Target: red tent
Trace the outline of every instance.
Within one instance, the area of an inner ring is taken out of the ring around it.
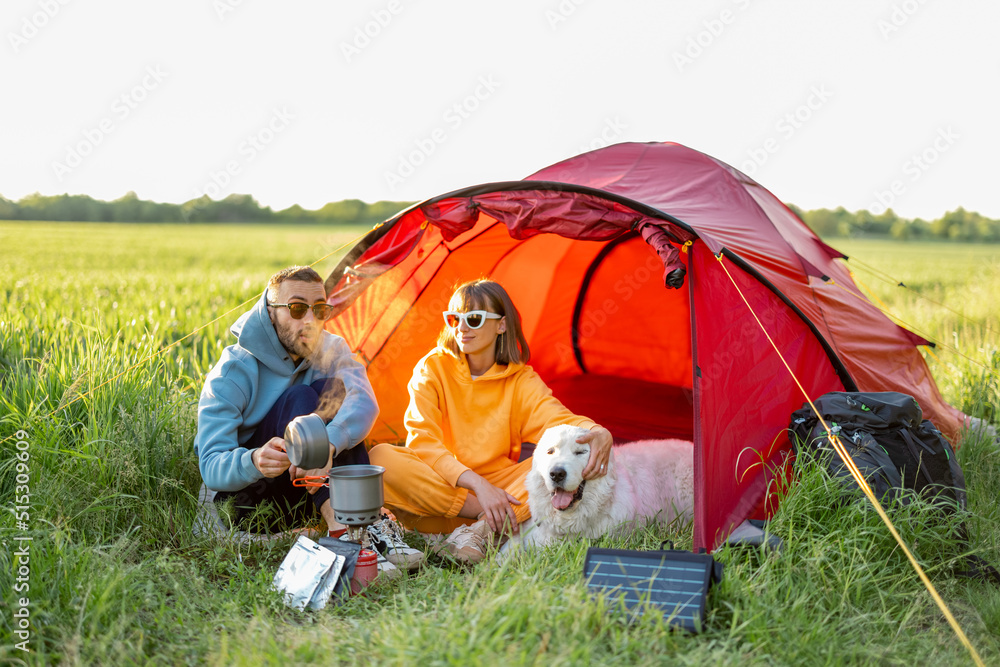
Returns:
[[[889,321],[858,289],[839,260],[844,255],[827,245],[768,191],[738,170],[695,150],[674,143],[626,143],[578,155],[521,180],[473,186],[424,201],[378,226],[354,247],[326,280],[330,302],[338,308],[326,328],[345,338],[367,367],[383,412],[370,438],[373,442],[402,440],[407,381],[417,360],[433,347],[452,288],[459,282],[488,275],[505,286],[520,311],[532,354],[531,363],[567,407],[608,427],[619,441],[673,436],[693,440],[695,456],[695,547],[713,548],[744,518],[764,515],[768,485],[790,447],[786,431],[790,413],[804,404],[803,389],[813,398],[832,390],[901,391],[915,396],[928,417],[954,441],[963,416],[943,400],[917,347],[927,341]]]

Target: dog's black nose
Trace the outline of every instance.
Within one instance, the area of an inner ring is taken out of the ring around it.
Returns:
[[[566,478],[566,471],[562,468],[555,468],[550,471],[549,475],[552,481],[560,485]]]

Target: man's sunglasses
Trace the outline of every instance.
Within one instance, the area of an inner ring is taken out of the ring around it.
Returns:
[[[291,303],[287,304],[267,304],[271,307],[277,308],[282,307],[287,308],[292,319],[299,320],[303,318],[307,311],[311,309],[316,320],[321,321],[325,321],[329,319],[332,314],[333,306],[324,303],[311,305],[304,303]]]
[[[447,326],[454,328],[458,327],[460,321],[464,321],[467,326],[471,329],[477,329],[481,327],[487,319],[502,319],[501,315],[482,310],[475,310],[463,313],[452,311],[446,311],[442,313]]]

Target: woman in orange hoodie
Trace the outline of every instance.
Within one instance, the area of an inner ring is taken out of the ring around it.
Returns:
[[[520,461],[522,443],[535,443],[547,428],[565,423],[590,429],[578,442],[591,444],[591,456],[583,472],[585,480],[605,474],[612,443],[611,433],[590,420],[567,411],[528,364],[530,355],[517,312],[504,288],[491,280],[477,280],[459,286],[451,299],[437,347],[417,363],[408,387],[410,400],[405,417],[407,439],[405,448],[381,443],[369,452],[371,463],[384,467],[385,504],[407,528],[429,533],[451,532],[444,544],[457,559],[474,563],[482,558],[486,541],[508,529],[515,534],[530,515],[524,481],[531,468],[531,458]]]

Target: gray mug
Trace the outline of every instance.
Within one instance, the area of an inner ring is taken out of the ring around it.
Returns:
[[[324,421],[319,415],[314,413],[297,417],[290,422],[285,429],[284,438],[286,445],[286,452],[291,463],[297,467],[306,470],[320,468],[325,466],[330,456],[330,444]]]

